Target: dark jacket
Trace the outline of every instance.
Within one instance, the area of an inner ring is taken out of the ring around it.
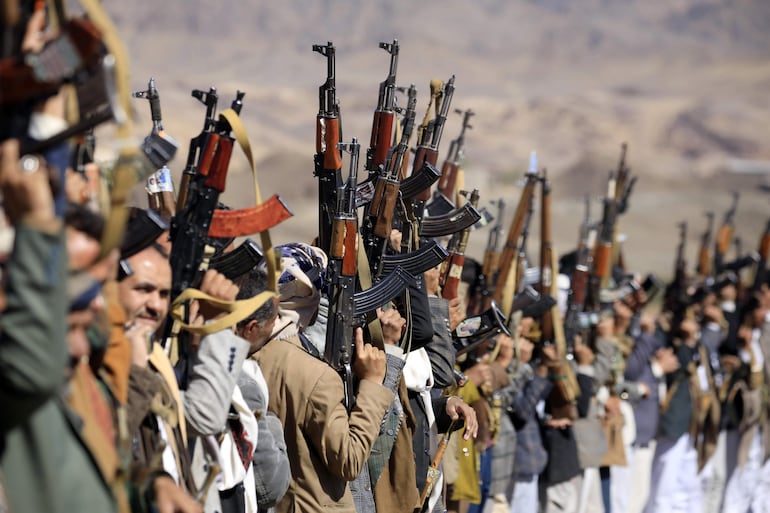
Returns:
[[[692,401],[689,384],[690,375],[695,365],[689,365],[693,362],[697,349],[682,343],[675,347],[675,352],[681,367],[676,371],[666,375],[667,389],[667,405],[664,401],[664,409],[660,416],[658,431],[658,437],[675,440],[688,431],[692,417]]]
[[[643,333],[636,339],[632,350],[627,359],[624,377],[627,381],[635,381],[643,383],[647,386],[650,392],[648,396],[639,400],[634,406],[634,413],[637,432],[634,444],[638,446],[646,446],[656,435],[659,413],[659,401],[657,381],[652,371],[650,361],[655,352],[662,346],[661,341],[653,335]]]
[[[542,441],[540,423],[536,409],[538,402],[545,399],[554,385],[548,380],[534,374],[531,379],[525,383],[519,392],[515,394],[508,409],[516,432],[516,443],[514,461],[514,474],[530,476],[540,474],[546,466],[548,455]]]

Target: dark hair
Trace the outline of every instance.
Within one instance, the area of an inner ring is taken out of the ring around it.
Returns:
[[[105,224],[104,218],[101,214],[81,205],[73,203],[69,203],[66,208],[65,215],[65,222],[66,226],[70,227],[77,231],[81,232],[94,239],[101,240]]]
[[[267,273],[265,265],[261,264],[254,267],[249,271],[237,277],[232,281],[240,288],[236,300],[249,299],[267,290]],[[236,324],[236,328],[240,330],[252,320],[260,321],[265,321],[273,316],[275,312],[275,306],[273,301],[268,301],[246,318]]]

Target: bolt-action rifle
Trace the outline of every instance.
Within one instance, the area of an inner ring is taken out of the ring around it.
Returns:
[[[515,292],[515,283],[509,283],[509,277],[515,278],[516,269],[514,264],[519,248],[519,242],[533,195],[535,185],[538,179],[536,166],[531,165],[526,175],[526,181],[510,226],[507,239],[501,254],[498,277],[492,298],[502,308],[503,312],[510,312]]]
[[[563,326],[558,307],[554,305],[541,316],[541,344],[553,344],[557,347],[560,360],[561,369],[559,373],[565,378],[557,380],[551,394],[552,415],[557,418],[577,418],[574,401],[579,392],[579,387],[571,365],[567,361],[572,358],[574,347],[574,340],[565,339]],[[551,241],[551,188],[544,168],[541,183],[541,237],[539,293],[544,296],[556,297],[558,291],[556,282],[553,278],[554,264],[557,260]]]

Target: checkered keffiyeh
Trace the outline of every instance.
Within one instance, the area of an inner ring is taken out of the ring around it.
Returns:
[[[303,328],[307,327],[313,322],[317,312],[322,292],[326,284],[326,278],[327,256],[322,250],[316,247],[301,243],[289,243],[276,246],[275,251],[281,255],[281,273],[278,279],[278,289],[279,297],[278,318],[275,325],[274,332],[275,338],[284,339],[295,335]]]

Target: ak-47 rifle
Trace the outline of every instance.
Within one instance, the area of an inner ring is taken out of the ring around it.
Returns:
[[[603,214],[593,256],[593,271],[591,275],[591,293],[590,300],[592,309],[598,309],[600,290],[607,287],[612,273],[612,253],[615,234],[615,226],[617,217],[616,186],[616,175],[611,171],[608,181],[607,193],[603,201]]]
[[[440,283],[442,287],[442,297],[446,299],[452,299],[458,297],[458,291],[465,259],[465,254],[471,229],[471,227],[469,227],[453,235],[449,243],[449,256],[445,263],[445,271],[440,276]],[[475,188],[470,194],[468,202],[475,208],[478,206],[479,196],[479,191]],[[468,194],[462,190],[461,194]]]
[[[637,176],[631,176],[631,170],[626,164],[626,157],[628,145],[624,142],[621,146],[621,153],[617,171],[615,175],[615,204],[616,218],[613,230],[613,238],[611,258],[612,266],[617,266],[623,268],[622,248],[620,241],[619,224],[617,220],[628,209],[630,195],[637,180]]]
[[[318,202],[319,216],[318,246],[328,254],[331,235],[332,216],[337,204],[336,193],[341,184],[341,174],[342,162],[338,144],[341,139],[341,133],[339,105],[336,96],[335,71],[335,48],[332,42],[328,42],[326,46],[314,44],[312,50],[326,57],[327,63],[327,79],[319,88],[319,109],[316,125],[316,147],[314,175],[319,178],[319,198]]]
[[[733,192],[732,206],[727,211],[724,216],[723,222],[718,231],[715,242],[714,259],[714,273],[717,274],[721,273],[725,257],[732,241],[734,228],[734,218],[739,198],[739,192]]]
[[[399,266],[384,279],[364,291],[356,293],[356,281],[358,273],[358,217],[355,205],[355,196],[360,146],[355,137],[350,143],[339,143],[337,147],[351,155],[349,175],[345,184],[340,187],[336,195],[338,202],[334,211],[329,258],[327,270],[329,278],[329,310],[324,359],[340,373],[344,384],[344,402],[347,410],[351,411],[355,400],[353,391],[352,358],[352,349],[355,328],[365,324],[365,314],[387,303],[403,291],[414,278]]]
[[[358,218],[355,206],[355,193],[357,180],[358,160],[360,146],[355,137],[350,144],[339,143],[338,147],[350,154],[350,172],[344,187],[340,187],[335,196],[338,200],[333,219],[330,245],[328,270],[330,271],[329,310],[325,351],[324,357],[343,377],[345,405],[349,412],[353,406],[353,378],[351,364],[352,357],[350,346],[353,340],[356,321],[353,310],[353,296],[356,290],[358,242]]]
[[[204,131],[192,140],[186,170],[186,187],[179,192],[184,202],[177,201],[179,209],[171,221],[170,236],[172,247],[170,258],[172,269],[172,282],[169,300],[173,303],[186,289],[196,286],[200,278],[202,264],[212,256],[211,237],[219,238],[243,235],[243,226],[248,228],[247,233],[262,233],[292,214],[277,195],[253,208],[225,212],[217,210],[219,195],[224,191],[229,163],[235,139],[233,122],[237,122],[245,93],[239,91],[229,110],[222,113],[217,120],[212,119],[217,105],[213,87],[208,94],[197,90],[193,91],[193,96],[208,106]],[[166,324],[162,340],[166,345],[176,336],[179,326],[171,315]]]
[[[510,311],[515,290],[515,284],[512,280],[509,286],[509,278],[515,278],[516,270],[513,266],[519,247],[518,242],[523,230],[526,217],[533,195],[535,185],[538,179],[536,166],[531,166],[526,176],[526,181],[509,230],[507,239],[502,251],[498,276],[492,297],[495,302],[505,311]]]
[[[229,163],[235,139],[231,134],[232,127],[224,118],[220,119],[210,124],[210,130],[205,133],[201,143],[199,159],[194,166],[196,173],[188,182],[188,187],[185,191],[186,199],[182,207],[172,219],[170,233],[172,244],[170,259],[172,266],[172,285],[170,295],[171,303],[184,290],[194,286],[199,278],[199,268],[203,258],[209,235],[208,230],[218,203],[219,195],[224,191]],[[245,93],[238,91],[231,107],[236,113],[240,112]],[[216,106],[216,99],[208,103],[207,95],[207,126]],[[194,91],[195,98],[202,99]]]
[[[672,281],[667,288],[664,297],[665,307],[669,310],[677,314],[685,301],[687,285],[686,258],[685,253],[686,249],[687,229],[687,223],[684,221],[678,224],[679,232],[679,243],[677,247],[677,251],[674,269],[674,276]]]
[[[408,150],[408,141],[414,126],[414,122],[416,103],[416,94],[411,94],[406,111],[404,126],[401,139],[385,164],[384,172],[376,177],[375,188],[371,203],[367,205],[364,226],[362,232],[362,238],[370,267],[372,276],[376,278],[380,276],[381,270],[381,261],[386,249],[389,239],[396,206],[399,199],[400,175],[401,164],[405,154]]]
[[[712,265],[711,248],[714,224],[714,211],[707,211],[705,214],[707,218],[707,225],[706,229],[701,236],[701,241],[698,256],[697,273],[703,277],[708,277],[712,275]]]
[[[564,320],[565,340],[574,341],[581,328],[579,318],[586,305],[588,291],[590,270],[592,269],[592,249],[595,243],[596,230],[590,218],[590,196],[585,197],[585,215],[580,227],[580,233],[576,258],[576,264],[571,276],[570,289],[568,296],[567,309]]]
[[[431,81],[431,98],[436,97],[436,107],[437,113],[435,118],[420,126],[419,139],[415,154],[412,171],[413,176],[426,162],[435,168],[438,157],[438,149],[453,95],[455,78],[454,74],[442,87],[440,81]],[[421,221],[425,202],[431,198],[430,187],[427,187],[412,199],[412,206],[415,217]]]
[[[469,123],[470,119],[475,113],[470,109],[463,111],[455,108],[455,112],[463,115],[463,122],[460,133],[457,138],[451,142],[449,151],[445,160],[442,166],[441,175],[436,189],[454,204],[455,201],[456,183],[458,174],[464,157],[465,135],[466,130],[473,128]]]
[[[187,161],[185,167],[182,172],[176,203],[177,209],[181,210],[185,208],[187,204],[188,194],[192,180],[196,177],[199,164],[202,161],[204,149],[209,137],[216,126],[217,122],[214,117],[216,113],[217,103],[219,97],[215,87],[211,87],[207,93],[197,89],[192,91],[192,96],[198,100],[206,106],[206,111],[203,129],[200,134],[191,139],[188,151]]]
[[[380,167],[385,165],[388,153],[392,145],[395,115],[395,100],[396,78],[399,49],[398,41],[394,39],[392,43],[379,42],[379,48],[386,50],[391,55],[389,71],[385,80],[380,83],[378,102],[374,113],[369,150],[367,150],[366,169],[369,173],[369,179],[374,179],[380,172]]]

